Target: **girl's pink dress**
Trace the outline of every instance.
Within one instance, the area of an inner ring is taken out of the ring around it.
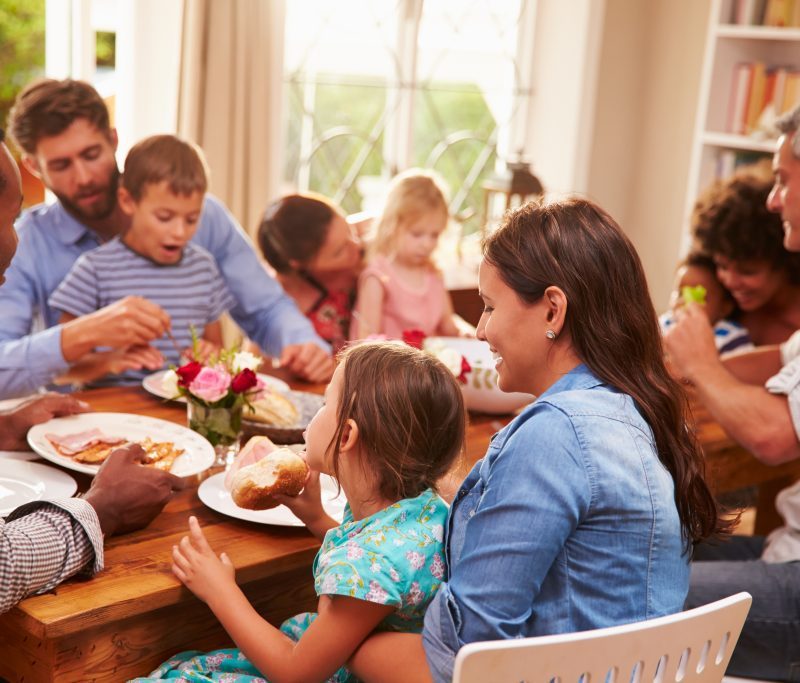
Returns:
[[[421,288],[416,289],[401,281],[390,261],[385,256],[376,256],[360,275],[360,282],[369,277],[376,277],[384,289],[383,313],[379,333],[391,338],[401,339],[405,330],[416,329],[422,330],[427,335],[435,335],[445,311],[447,293],[441,275],[433,269],[428,272]]]

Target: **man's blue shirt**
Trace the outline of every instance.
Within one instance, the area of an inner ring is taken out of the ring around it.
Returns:
[[[6,282],[0,290],[0,397],[10,397],[29,393],[50,382],[69,367],[61,352],[59,312],[48,305],[48,299],[81,254],[102,244],[96,235],[67,212],[59,201],[49,205],[41,204],[26,211],[17,222],[19,241],[17,252],[6,274]],[[260,263],[250,241],[236,221],[219,200],[207,194],[197,232],[192,241],[212,254],[236,302],[230,314],[250,338],[269,354],[278,356],[285,345],[312,341],[327,351],[329,347],[315,332],[312,325]]]

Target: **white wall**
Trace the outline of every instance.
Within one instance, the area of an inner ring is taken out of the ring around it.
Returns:
[[[175,132],[177,124],[177,100],[183,6],[182,0],[118,0],[116,124],[120,134],[118,157],[121,161],[135,142],[149,135]]]
[[[533,95],[529,112],[527,154],[531,161],[533,170],[541,179],[548,193],[585,192],[587,188],[589,155],[594,125],[593,114],[599,51],[603,33],[603,19],[605,0],[538,0],[532,75]]]
[[[679,255],[681,236],[684,226],[684,204],[710,0],[607,0],[598,76],[598,85],[587,193],[612,213],[633,240],[642,258],[654,302],[659,311],[666,307],[675,264]]]

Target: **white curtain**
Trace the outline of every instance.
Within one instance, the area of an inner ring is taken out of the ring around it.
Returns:
[[[185,0],[178,108],[178,133],[194,141],[204,149],[211,171],[210,191],[224,202],[249,233],[253,235],[266,203],[279,195],[283,162],[282,143],[282,83],[285,0]]]

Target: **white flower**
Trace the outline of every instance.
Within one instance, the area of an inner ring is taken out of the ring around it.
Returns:
[[[442,525],[434,525],[431,530],[431,532],[436,541],[441,542],[443,541],[444,534],[444,530]]]
[[[261,358],[247,351],[239,351],[233,356],[232,369],[233,374],[238,373],[245,369],[249,369],[255,372],[261,364],[262,360]]]
[[[162,380],[162,390],[171,397],[177,397],[179,394],[178,382],[179,378],[177,374],[174,370],[171,369],[166,371]]]

